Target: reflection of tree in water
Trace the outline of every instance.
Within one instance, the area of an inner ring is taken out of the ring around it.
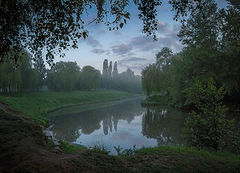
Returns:
[[[142,122],[142,134],[148,138],[152,138],[157,139],[159,147],[161,145],[171,145],[182,144],[182,142],[181,133],[184,122],[184,114],[174,109],[164,108],[159,108],[161,107],[157,108],[147,108],[147,110],[143,117]]]
[[[53,127],[53,131],[56,138],[59,139],[71,142],[73,142],[81,135],[80,132],[81,130],[81,133],[88,134],[92,133],[95,129],[99,129],[101,127],[100,122],[101,121],[100,117],[99,117],[94,114],[88,113],[86,116],[84,115],[73,114],[60,116],[61,117],[54,117],[54,119],[52,119],[54,125]]]
[[[52,120],[54,124],[53,130],[57,138],[60,139],[71,142],[74,142],[81,135],[80,133],[86,134],[90,134],[96,130],[101,128],[101,124],[103,129],[103,133],[108,136],[108,132],[117,131],[118,120],[126,120],[129,124],[133,120],[135,116],[139,116],[144,110],[140,104],[140,99],[135,100],[127,101],[117,105],[98,109],[79,113],[75,113],[70,115],[65,115],[58,117],[53,118]]]

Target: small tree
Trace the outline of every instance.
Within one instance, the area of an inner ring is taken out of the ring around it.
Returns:
[[[212,78],[206,82],[195,81],[192,87],[186,90],[187,98],[187,103],[194,105],[194,110],[188,118],[186,118],[185,125],[185,132],[187,139],[188,144],[195,147],[200,148],[204,148],[218,150],[224,148],[228,139],[231,135],[233,131],[234,126],[232,121],[225,119],[225,113],[227,109],[222,103],[223,98],[226,92],[223,87],[217,89]]]

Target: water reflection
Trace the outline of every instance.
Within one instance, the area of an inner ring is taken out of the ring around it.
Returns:
[[[102,129],[103,134],[108,135],[109,132],[118,131],[118,120],[125,120],[130,124],[133,119],[137,116],[143,115],[144,109],[140,105],[140,98],[135,100],[128,101],[109,107],[102,108],[94,110],[78,113],[64,115],[52,117],[50,117],[51,122],[55,125],[53,129],[55,136],[59,139],[71,142],[74,142],[81,135],[79,132],[80,128],[82,134],[91,135],[95,130]]]
[[[181,136],[182,132],[182,128],[184,124],[184,118],[185,114],[178,111],[177,110],[165,107],[156,107],[154,108],[148,108],[147,107],[146,112],[143,116],[142,121],[142,129],[143,135],[147,137],[148,138],[153,138],[157,140],[159,146],[164,145],[170,145],[183,144],[183,141]]]
[[[77,143],[88,146],[92,146],[98,144],[102,144],[108,147],[109,150],[113,150],[113,146],[120,146],[123,148],[129,148],[135,145],[138,147],[146,146],[145,147],[161,145],[171,145],[182,144],[181,135],[181,130],[183,126],[184,118],[184,114],[174,109],[170,109],[166,107],[150,108],[143,108],[140,103],[142,99],[138,98],[133,100],[127,101],[111,106],[83,112],[69,113],[65,115],[57,116],[50,118],[51,122],[54,124],[53,131],[56,138],[70,142]]]

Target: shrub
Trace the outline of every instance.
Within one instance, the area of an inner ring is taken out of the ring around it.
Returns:
[[[226,108],[223,104],[222,101],[226,92],[223,87],[218,89],[215,85],[213,80],[209,78],[209,80],[205,82],[201,82],[196,80],[192,87],[186,90],[187,103],[193,105],[194,109],[190,115],[185,121],[185,133],[187,140],[188,145],[200,148],[219,150],[221,150],[227,146],[227,142],[229,146],[229,141],[234,141],[231,137],[234,131],[234,124],[233,120],[228,120],[225,118]]]

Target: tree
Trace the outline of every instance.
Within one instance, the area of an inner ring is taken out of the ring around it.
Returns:
[[[105,59],[103,65],[103,72],[101,78],[101,87],[107,89],[114,89],[124,91],[137,93],[141,93],[142,92],[141,83],[141,77],[137,75],[134,75],[134,73],[129,67],[126,71],[119,74],[118,71],[117,66],[117,62],[114,63],[113,71],[112,68],[112,62],[111,60],[109,67],[108,65],[108,61],[109,60]]]
[[[191,47],[201,47],[208,50],[209,49],[214,50],[218,47],[217,40],[219,32],[219,27],[218,23],[219,21],[219,16],[217,12],[217,4],[213,1],[215,0],[204,0],[203,2],[203,6],[204,10],[198,10],[192,11],[190,18],[188,19],[184,25],[182,25],[181,29],[178,35],[183,44],[184,44]]]
[[[116,63],[115,61],[114,66],[112,74],[112,77],[115,78],[117,77],[118,73],[117,62]]]
[[[17,91],[21,88],[22,81],[21,72],[20,68],[17,68],[17,67],[12,64],[14,64],[13,60],[9,59],[8,61],[1,64],[0,65],[0,91],[3,92],[11,92],[12,90]]]
[[[46,70],[43,58],[42,59],[41,54],[38,55],[41,57],[36,57],[36,59],[33,64],[34,68],[39,74],[39,85],[43,85],[46,73]]]
[[[1,75],[0,84],[0,89],[4,92],[12,92],[12,91],[16,92],[22,90],[27,91],[31,90],[36,89],[39,84],[39,74],[36,70],[32,69],[32,59],[31,55],[27,53],[28,52],[22,50],[17,56],[19,57],[19,58],[16,65],[16,63],[12,58],[8,58],[4,63],[0,64],[0,77]],[[12,56],[11,52],[10,54],[9,52],[8,56]]]
[[[79,78],[80,72],[80,68],[77,64],[76,62],[67,62],[59,61],[61,62],[57,62],[55,66],[47,73],[47,84],[50,89],[61,90],[72,90],[74,89]]]
[[[165,66],[167,69],[170,64],[171,59],[173,55],[173,53],[171,49],[167,47],[165,47],[161,49],[161,51],[156,54],[156,63],[161,69],[162,70],[164,71],[165,69],[164,70]]]
[[[156,63],[150,65],[145,68],[142,72],[142,83],[144,92],[148,95],[150,95],[154,93],[155,92],[161,93],[161,95],[163,95],[169,92],[168,89],[170,85],[169,70],[171,62],[171,60],[173,56],[172,50],[170,48],[164,47],[161,51],[156,54]]]
[[[111,79],[112,75],[111,77],[112,69],[112,63],[111,61],[109,67],[108,65],[108,61],[106,58],[103,63],[103,68],[102,73],[101,84],[103,88],[110,88],[112,77]]]
[[[239,24],[240,18],[240,2],[235,0],[228,0],[230,4],[229,3],[228,9],[220,11],[220,15],[222,19],[221,26],[221,35],[222,33],[220,50],[221,54],[221,63],[218,63],[217,69],[222,69],[220,70],[225,72],[224,73],[220,73],[219,78],[225,79],[221,81],[227,90],[228,95],[230,95],[234,96],[235,100],[235,101],[239,100],[240,92],[240,68],[239,63],[240,65],[240,58],[239,60],[240,54],[240,22]]]
[[[94,67],[90,66],[86,66],[84,67],[83,67],[81,72],[80,79],[81,88],[91,90],[91,89],[95,89],[99,87],[100,83],[101,75],[100,71],[95,69]]]
[[[234,129],[233,121],[227,120],[225,117],[226,107],[222,105],[222,101],[224,97],[225,92],[223,87],[218,89],[214,84],[214,80],[210,79],[206,82],[201,82],[197,80],[195,81],[194,85],[190,88],[186,90],[187,96],[187,103],[191,102],[196,109],[191,114],[186,120],[185,125],[185,131],[189,146],[190,145],[199,148],[204,148],[217,150],[224,149],[226,141],[231,141],[230,134],[233,133]]]
[[[103,63],[103,69],[102,73],[103,77],[106,77],[107,79],[108,73],[108,61],[106,58]]]
[[[240,17],[239,2],[235,1],[229,1],[230,3],[227,9],[217,10],[217,6],[215,2],[211,0],[212,1],[206,1],[204,7],[205,10],[198,10],[192,13],[191,17],[187,20],[185,25],[183,26],[178,35],[182,41],[188,47],[182,52],[185,52],[185,60],[189,62],[191,61],[190,67],[192,72],[191,76],[196,78],[197,77],[203,79],[207,77],[212,77],[216,82],[218,86],[224,86],[227,91],[228,97],[235,98],[234,100],[236,101],[240,94],[239,90],[240,86],[240,78],[238,74],[240,73],[240,66],[238,65],[240,62],[239,58],[240,52],[240,36],[239,23]]]
[[[109,66],[108,71],[108,75],[110,79],[112,76],[112,62],[111,60]]]
[[[96,19],[92,22],[101,22],[105,24],[109,30],[122,28],[130,18],[130,13],[127,9],[130,4],[136,5],[139,10],[139,17],[143,22],[143,32],[148,35],[155,36],[155,32],[157,28],[157,12],[156,8],[161,5],[161,0],[155,0],[151,1],[145,0],[133,0],[132,4],[130,0],[121,1],[117,0],[110,1],[102,0],[93,1],[89,0],[63,0],[49,1],[41,0],[37,1],[31,0],[27,1],[23,0],[2,0],[0,4],[0,25],[0,61],[4,61],[8,58],[7,53],[12,49],[19,51],[24,48],[27,48],[34,55],[44,48],[46,48],[46,59],[49,64],[53,64],[54,54],[58,53],[60,56],[64,56],[63,49],[67,49],[71,47],[77,48],[78,39],[87,38],[88,32],[85,28],[88,23],[85,21],[83,16],[91,9],[97,9]],[[201,7],[201,0],[186,1],[170,0],[169,2],[175,11],[175,19],[179,19],[180,16],[184,16],[188,10],[194,10]]]

